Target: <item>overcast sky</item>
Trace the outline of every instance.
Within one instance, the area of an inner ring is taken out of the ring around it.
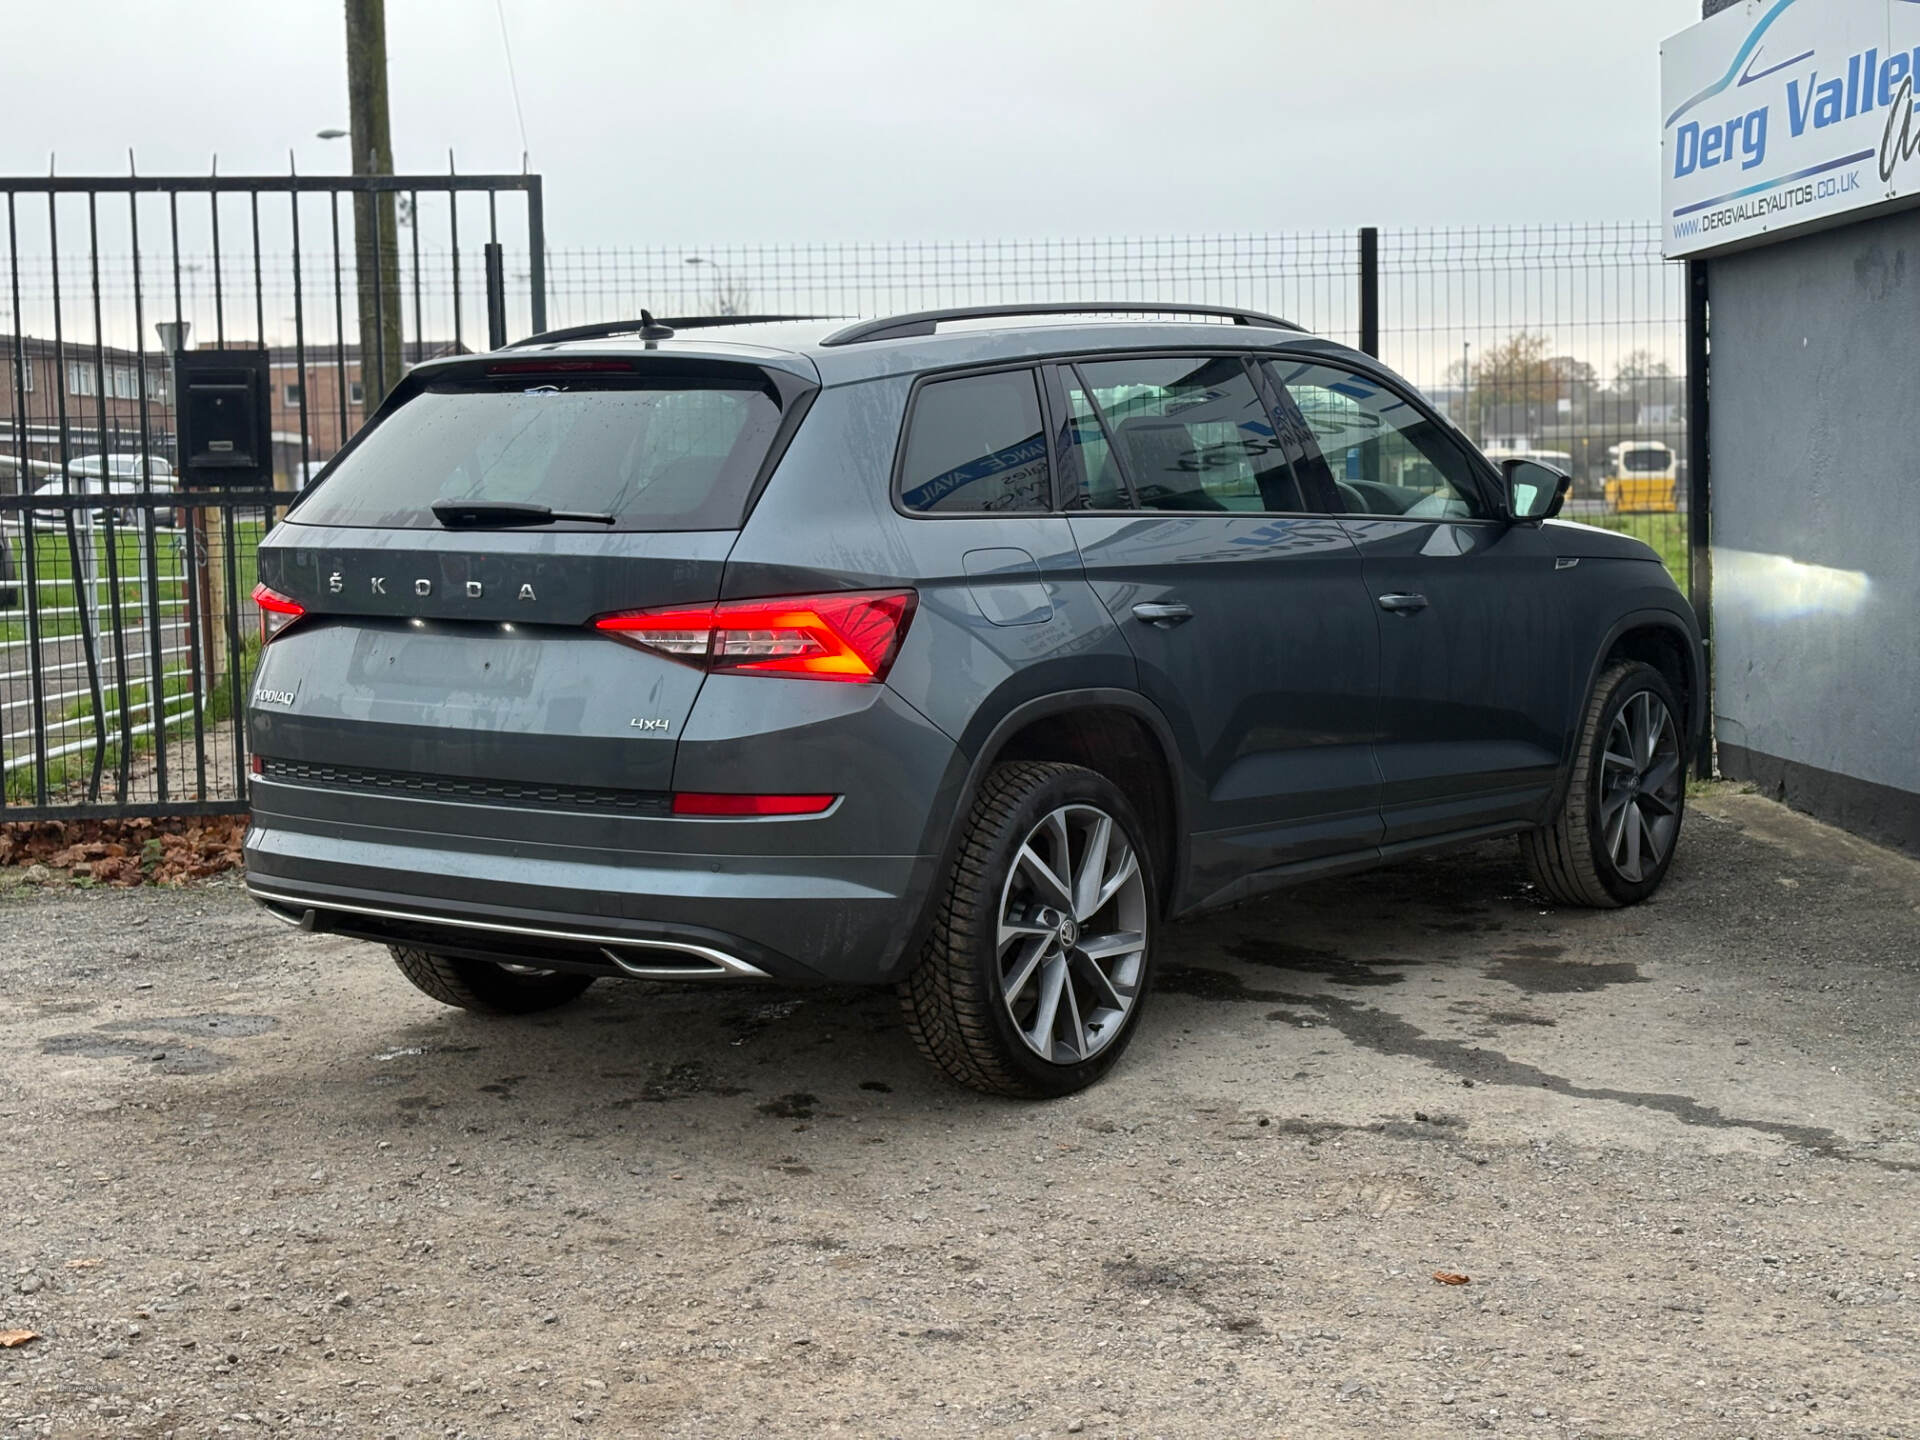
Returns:
[[[1216,0],[671,0],[502,0],[533,168],[547,177],[550,245],[1073,236],[1648,218],[1658,210],[1658,44],[1699,17],[1698,0]],[[343,14],[338,0],[64,0],[12,7],[0,53],[0,170],[43,174],[52,151],[63,173],[123,172],[130,143],[144,172],[203,171],[215,151],[224,174],[285,169],[289,148],[306,172],[346,169],[346,141],[319,142],[314,131],[347,124]],[[442,170],[451,147],[462,170],[519,169],[521,146],[496,0],[387,0],[396,167]]]

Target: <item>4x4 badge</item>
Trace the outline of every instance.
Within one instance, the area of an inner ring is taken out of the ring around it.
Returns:
[[[630,719],[630,727],[645,731],[666,731],[669,727],[669,720],[663,717],[657,718],[643,718],[637,717]]]

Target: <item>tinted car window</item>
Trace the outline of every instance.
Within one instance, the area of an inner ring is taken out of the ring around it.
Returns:
[[[1065,482],[1068,490],[1065,508],[1080,510],[1112,510],[1136,508],[1133,495],[1119,466],[1106,431],[1087,389],[1071,366],[1061,369],[1060,379],[1067,398],[1068,420],[1068,452],[1066,460],[1070,473]]]
[[[1267,363],[1272,376],[1298,411],[1317,442],[1344,513],[1429,518],[1485,518],[1487,514],[1471,460],[1444,429],[1395,392],[1366,375],[1322,364],[1278,360]]]
[[[1076,405],[1073,388],[1083,386],[1100,413],[1121,469],[1143,509],[1295,513],[1307,510],[1296,476],[1277,445],[1273,420],[1239,356],[1158,358],[1092,362],[1077,366],[1067,374],[1070,407]],[[1107,457],[1087,454],[1090,493],[1100,493],[1104,483],[1097,478]]]
[[[1049,468],[1036,377],[1029,369],[955,378],[926,384],[916,394],[909,421],[900,485],[901,502],[910,510],[934,513],[970,513],[1047,510],[1050,506]]]
[[[779,424],[778,404],[766,392],[682,383],[587,387],[570,383],[534,386],[430,387],[379,422],[293,512],[301,522],[358,527],[438,528],[431,506],[441,500],[513,501],[614,516],[616,528],[632,530],[732,529],[740,525],[748,491]]]

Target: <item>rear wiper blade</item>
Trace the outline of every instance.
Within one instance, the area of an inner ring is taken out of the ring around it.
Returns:
[[[557,510],[539,503],[498,501],[443,501],[433,503],[431,508],[438,521],[448,528],[488,528],[548,524],[556,522],[579,522],[611,526],[617,522],[613,514]]]

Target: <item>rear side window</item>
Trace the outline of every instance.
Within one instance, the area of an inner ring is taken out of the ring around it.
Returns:
[[[909,417],[900,480],[900,499],[906,509],[927,513],[991,513],[1043,511],[1050,508],[1049,466],[1036,376],[1029,369],[938,380],[918,389]]]
[[[677,380],[644,383],[432,386],[379,422],[295,512],[301,522],[356,527],[439,528],[430,506],[442,500],[515,501],[614,517],[614,528],[626,530],[734,529],[740,526],[749,489],[777,431],[781,411],[766,391]]]
[[[1298,513],[1310,509],[1276,436],[1273,419],[1239,356],[1188,356],[1083,362],[1065,374],[1092,508],[1106,508],[1121,476],[1130,482],[1140,508],[1163,510]],[[1098,430],[1079,421],[1082,408],[1092,408],[1104,423]]]

